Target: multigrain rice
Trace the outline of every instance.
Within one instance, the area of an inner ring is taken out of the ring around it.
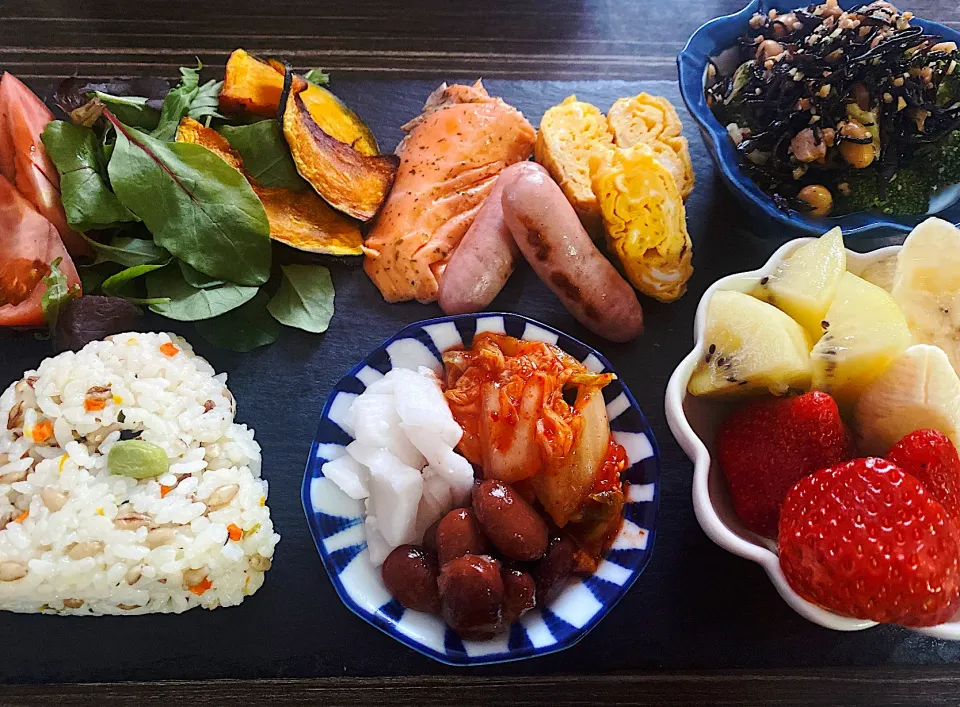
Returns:
[[[0,610],[86,615],[181,612],[199,605],[209,609],[239,604],[262,585],[278,540],[266,505],[267,482],[260,479],[260,449],[250,428],[234,422],[236,403],[220,375],[182,339],[171,334],[133,333],[116,335],[43,361],[36,371],[29,371],[0,396]],[[159,477],[140,480],[109,473],[106,456],[117,441],[135,437],[162,447],[169,457],[169,470]]]

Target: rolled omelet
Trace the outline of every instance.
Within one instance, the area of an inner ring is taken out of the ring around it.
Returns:
[[[596,106],[576,99],[574,94],[545,112],[540,124],[534,151],[535,160],[546,168],[552,177],[559,185],[587,228],[600,225],[600,205],[592,189],[589,163],[590,157],[594,152],[612,149],[614,143],[606,118]]]
[[[608,113],[608,121],[618,142],[629,143],[622,146],[629,146],[636,143],[681,136],[682,124],[674,107],[667,99],[643,92],[633,97],[620,98],[613,104]]]
[[[606,116],[616,146],[626,148],[643,143],[653,148],[658,158],[674,177],[684,201],[693,190],[695,178],[686,138],[681,136],[682,124],[673,105],[665,98],[644,93],[633,97],[617,99]]]
[[[692,242],[687,231],[683,199],[672,174],[649,145],[641,142],[627,148],[618,147],[594,153],[589,160],[593,190],[598,198],[609,249],[616,254],[630,283],[646,295],[664,302],[671,302],[683,295],[692,272]]]

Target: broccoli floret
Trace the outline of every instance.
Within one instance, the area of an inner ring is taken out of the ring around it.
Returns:
[[[933,158],[929,163],[932,169],[931,178],[935,187],[941,187],[960,183],[960,130],[952,132],[937,145],[937,149]]]
[[[893,215],[917,215],[925,213],[928,209],[932,187],[929,177],[918,170],[908,167],[901,167],[892,180],[883,185],[875,170],[870,169],[854,171],[845,177],[837,201],[836,213],[851,213],[861,211],[875,211]]]
[[[945,77],[938,88],[936,99],[936,103],[941,106],[950,105],[957,101],[960,101],[960,71],[955,70],[953,73]]]
[[[880,200],[879,210],[886,214],[901,215],[917,215],[924,214],[928,210],[933,186],[926,174],[919,170],[908,167],[901,167],[886,185],[886,195]]]
[[[835,213],[853,213],[863,211],[873,211],[878,210],[879,196],[879,188],[877,172],[871,169],[863,170],[854,170],[843,178],[838,185],[838,192],[835,196],[836,204]]]

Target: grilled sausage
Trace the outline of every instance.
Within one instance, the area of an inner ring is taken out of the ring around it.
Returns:
[[[633,289],[594,245],[560,188],[549,176],[535,170],[517,170],[500,178],[503,190],[502,205],[505,221],[522,253],[537,274],[560,299],[568,310],[586,327],[598,335],[615,342],[629,341],[642,332],[642,310]]]
[[[525,161],[510,166],[504,169],[471,226],[452,255],[440,280],[438,300],[441,308],[448,315],[479,312],[489,306],[502,289],[513,272],[520,256],[517,246],[504,221],[502,205],[502,186],[504,178],[515,172],[536,171],[547,174],[541,166],[533,162]]]

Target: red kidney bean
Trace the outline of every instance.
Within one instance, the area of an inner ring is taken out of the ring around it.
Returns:
[[[441,519],[437,529],[436,537],[438,560],[441,567],[453,560],[466,554],[483,555],[489,552],[489,544],[481,528],[473,511],[467,508],[459,508],[451,511]]]
[[[505,627],[519,618],[528,610],[536,607],[535,581],[529,573],[515,569],[504,569],[501,573],[504,589],[502,613],[502,622]]]
[[[441,519],[439,519],[429,526],[425,532],[422,540],[422,544],[425,549],[431,552],[437,553],[437,534]]]
[[[536,510],[511,487],[500,480],[485,480],[474,486],[473,493],[473,508],[481,527],[493,544],[508,558],[520,561],[530,561],[539,559],[546,552],[548,544],[548,531],[546,523]]]
[[[577,549],[575,544],[567,535],[553,538],[545,557],[539,563],[536,570],[536,594],[538,603],[542,606],[551,601],[564,587],[567,579],[573,572],[576,565],[575,554]]]
[[[496,632],[500,622],[501,608],[504,595],[504,586],[500,571],[500,563],[495,559],[485,556],[467,554],[448,562],[442,567],[438,583],[442,617],[461,637],[469,639],[483,639],[491,637]]]
[[[381,568],[382,577],[387,589],[402,606],[413,610],[434,613],[440,613],[440,601],[438,587],[439,566],[435,554],[415,545],[400,545],[388,555]]]

